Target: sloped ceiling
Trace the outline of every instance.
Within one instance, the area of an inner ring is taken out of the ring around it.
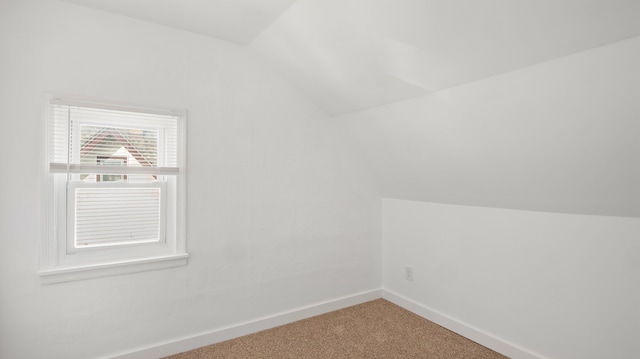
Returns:
[[[382,196],[416,200],[556,212],[640,217],[640,101],[636,98],[640,90],[640,0],[179,0],[64,0],[234,42],[261,56],[320,108],[344,125],[350,140],[368,163]]]
[[[311,0],[66,0],[71,2],[215,37],[250,47],[264,57],[322,109],[332,115],[356,111],[437,91],[599,46],[633,36],[640,32],[640,1],[632,0]]]
[[[632,38],[537,65],[438,92],[434,94],[354,113],[339,116],[335,119],[348,129],[347,135],[370,168],[383,197],[479,206],[580,214],[640,217],[640,36]]]
[[[246,45],[282,14],[295,0],[64,0],[69,2],[148,21],[225,40],[241,45]]]
[[[470,82],[602,45],[638,34],[640,27],[640,2],[635,0],[490,0],[308,0],[297,2],[270,27],[251,43],[251,47],[269,59],[325,111],[334,114],[356,111]]]

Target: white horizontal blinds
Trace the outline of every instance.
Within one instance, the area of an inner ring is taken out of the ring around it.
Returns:
[[[71,147],[70,134],[69,107],[67,106],[62,106],[50,105],[49,137],[50,141],[49,156],[49,162],[52,163],[64,164],[66,169],[66,165],[70,160],[71,153],[70,148]]]
[[[75,188],[75,223],[74,246],[80,248],[154,242],[161,241],[161,189],[157,187],[153,188],[146,188]]]
[[[179,123],[182,115],[153,112],[142,112],[135,110],[114,109],[91,104],[86,105],[65,103],[61,101],[51,101],[51,128],[52,144],[49,169],[53,172],[65,172],[82,174],[82,178],[94,178],[91,173],[120,174],[130,172],[137,174],[177,174],[179,170]],[[117,177],[111,176],[112,181]]]

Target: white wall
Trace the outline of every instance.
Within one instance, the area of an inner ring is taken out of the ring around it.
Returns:
[[[640,140],[640,100],[640,35],[629,39],[421,97],[341,117],[371,167],[382,195],[386,197],[457,204],[570,213],[640,217]]]
[[[638,286],[640,275],[640,164],[637,157],[640,152],[640,37],[636,37],[420,97],[338,117],[368,166],[383,197],[394,198],[383,200],[383,288],[524,349],[551,358],[640,358],[640,312]],[[404,266],[414,266],[415,281],[410,283],[404,280]]]
[[[640,278],[640,219],[536,212],[451,205],[383,198],[383,288],[450,317],[469,326],[474,327],[543,357],[563,359],[611,358],[630,359],[640,357],[638,338],[640,331],[640,291],[637,284]],[[404,280],[404,266],[414,267],[414,282]]]
[[[88,358],[101,357],[228,326],[283,311],[376,288],[380,285],[379,197],[361,177],[334,132],[334,125],[317,109],[243,49],[224,42],[62,2],[38,0],[2,0],[0,7],[0,196],[0,358]],[[38,240],[42,232],[41,208],[43,156],[43,96],[44,91],[140,105],[188,109],[188,237],[189,265],[180,268],[43,286],[38,278]]]

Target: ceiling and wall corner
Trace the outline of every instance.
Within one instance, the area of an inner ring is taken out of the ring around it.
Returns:
[[[296,0],[192,0],[186,1],[170,0],[63,0],[73,3],[131,17],[228,41],[240,45],[246,45],[281,15]]]

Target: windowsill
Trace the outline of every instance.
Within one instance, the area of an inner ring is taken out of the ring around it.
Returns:
[[[187,265],[188,253],[174,255],[123,261],[105,263],[94,265],[68,267],[44,270],[38,272],[41,278],[42,284],[50,284],[81,280],[102,277],[133,273],[139,272],[157,270],[182,266]]]

